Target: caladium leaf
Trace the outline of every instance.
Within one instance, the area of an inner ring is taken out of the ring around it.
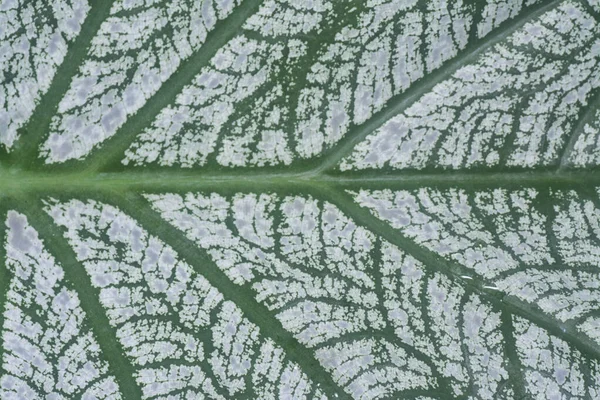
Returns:
[[[567,164],[572,162],[568,144],[570,138],[579,141],[576,135],[572,135],[580,115],[600,84],[600,73],[597,67],[600,54],[600,43],[594,18],[580,5],[566,2],[528,24],[485,52],[472,63],[463,66],[401,113],[395,116],[357,145],[353,153],[342,161],[341,170],[386,167],[396,169],[452,168],[457,169],[479,167],[528,167]],[[582,147],[580,143],[575,143],[578,149]]]
[[[261,337],[258,327],[245,319],[242,312],[233,302],[224,300],[223,295],[188,264],[180,260],[174,250],[156,237],[150,235],[133,220],[115,208],[94,202],[71,201],[47,206],[56,223],[67,228],[66,235],[77,257],[90,277],[92,286],[99,289],[99,301],[106,310],[109,322],[125,352],[136,370],[136,379],[145,397],[173,396],[175,391],[185,398],[205,397],[222,399],[234,396],[247,396],[259,398],[302,397],[321,398],[322,394],[298,367],[287,359],[285,352],[270,339]]]
[[[2,364],[4,373],[0,379],[0,394],[2,398],[86,398],[121,399],[119,389],[113,376],[107,375],[108,367],[86,320],[90,317],[83,310],[76,292],[68,287],[63,269],[48,252],[34,230],[22,214],[9,211],[6,223],[8,227],[6,249],[6,264],[13,276],[6,293],[5,318],[2,330],[3,344],[3,355]]]
[[[0,0],[0,214],[3,220],[0,259],[0,398],[263,399],[409,398],[420,399],[595,399],[600,397],[600,128],[600,3],[594,0],[366,0],[200,0],[56,0],[50,1]]]

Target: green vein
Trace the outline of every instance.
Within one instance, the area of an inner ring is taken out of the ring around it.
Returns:
[[[600,351],[597,343],[581,334],[578,334],[573,327],[561,323],[555,319],[547,315],[541,310],[513,296],[506,296],[502,299],[502,303],[508,312],[526,319],[535,325],[546,330],[552,335],[557,337],[563,340],[584,354],[597,360],[600,360]]]
[[[77,261],[75,253],[61,234],[62,230],[55,225],[51,217],[43,211],[41,202],[37,199],[26,198],[21,200],[18,209],[22,209],[33,228],[37,230],[44,242],[65,271],[65,278],[77,293],[82,307],[103,355],[109,366],[109,372],[114,376],[125,399],[142,399],[141,390],[134,381],[135,369],[124,355],[125,353],[117,338],[115,331],[110,325],[104,309],[99,300],[100,296],[99,290],[94,287],[83,266]]]
[[[596,88],[594,95],[591,97],[574,127],[568,140],[565,144],[558,158],[559,162],[557,171],[561,172],[566,169],[575,167],[571,164],[569,159],[579,138],[584,131],[586,125],[590,124],[595,121],[596,113],[600,107],[600,88]]]
[[[189,264],[213,286],[221,292],[226,300],[230,300],[240,308],[248,320],[260,328],[260,332],[266,337],[270,337],[280,348],[284,349],[289,360],[296,363],[307,376],[313,382],[331,399],[348,397],[343,391],[333,380],[331,376],[312,355],[313,353],[301,344],[288,332],[283,328],[281,324],[267,308],[255,300],[255,295],[250,288],[236,285],[214,264],[212,260],[179,230],[163,220],[157,212],[151,209],[147,201],[137,194],[127,193],[122,196],[115,194],[115,198],[120,198],[116,205],[119,209],[137,221],[151,235],[158,237],[175,250],[181,258]]]
[[[501,310],[506,310],[515,315],[520,316],[547,330],[553,335],[564,340],[582,352],[600,360],[600,346],[583,335],[579,334],[572,329],[566,329],[566,327],[534,306],[492,289],[493,285],[478,276],[471,270],[461,265],[443,258],[434,252],[405,237],[402,233],[374,216],[368,209],[362,207],[355,203],[351,196],[338,190],[333,190],[325,187],[318,190],[321,196],[337,206],[347,215],[352,216],[356,223],[365,226],[374,233],[407,252],[424,265],[428,270],[441,273],[463,286],[471,289]]]
[[[504,22],[495,30],[480,40],[469,45],[461,51],[448,63],[429,74],[424,78],[416,82],[407,90],[389,100],[383,109],[375,113],[364,123],[350,129],[339,142],[330,149],[322,153],[322,161],[315,171],[327,171],[335,168],[340,161],[353,150],[354,146],[380,127],[390,119],[408,108],[436,85],[453,75],[460,68],[474,61],[483,53],[509,36],[528,22],[536,18],[560,4],[562,0],[553,0],[551,1],[543,1],[530,7],[515,18]]]
[[[586,170],[566,171],[559,172],[543,170],[517,170],[487,173],[478,172],[443,171],[431,173],[420,173],[416,171],[394,171],[390,172],[366,171],[362,173],[350,171],[342,173],[337,173],[318,176],[314,179],[334,187],[346,188],[381,189],[404,189],[426,187],[446,188],[451,187],[480,188],[538,186],[564,186],[571,187],[585,185],[600,185],[600,170],[594,169]]]
[[[600,21],[600,13],[595,7],[597,6],[592,6],[590,1],[588,0],[578,0],[578,1],[584,8],[595,20]]]
[[[387,175],[365,174],[361,176],[351,172],[333,175],[313,175],[302,172],[262,173],[250,170],[245,174],[225,172],[221,173],[205,173],[199,170],[175,171],[171,170],[158,172],[140,170],[121,172],[95,174],[75,172],[52,172],[0,171],[0,193],[36,193],[85,190],[103,191],[120,190],[144,191],[151,190],[184,190],[217,189],[223,187],[245,189],[261,188],[267,190],[291,188],[298,186],[309,186],[348,189],[406,189],[424,187],[445,188],[450,187],[479,188],[512,187],[517,188],[525,186],[537,187],[576,188],[591,186],[600,186],[600,170],[590,170],[568,171],[561,173],[542,171],[533,172],[475,173],[444,172],[435,174],[397,173]]]
[[[175,102],[177,96],[186,85],[190,84],[201,69],[206,66],[221,47],[238,34],[245,21],[258,9],[263,0],[246,0],[240,5],[226,18],[218,22],[218,26],[208,34],[204,43],[197,51],[184,61],[180,65],[176,72],[172,74],[135,114],[130,116],[126,122],[119,128],[115,134],[100,144],[100,148],[93,150],[88,158],[83,162],[78,162],[74,160],[64,163],[65,167],[80,165],[90,171],[97,171],[102,170],[114,163],[118,163],[126,150],[140,132],[150,125],[162,109]]]
[[[3,340],[3,336],[1,333],[4,328],[4,316],[7,293],[9,289],[10,281],[11,277],[6,266],[6,235],[5,214],[2,212],[2,219],[0,222],[0,376],[4,376],[5,372],[3,366],[4,347]]]
[[[512,317],[504,308],[501,313],[502,330],[504,338],[505,354],[507,362],[507,369],[509,377],[509,380],[512,384],[517,399],[523,399],[527,397],[526,384],[524,380],[524,370],[516,346],[516,340],[514,336],[514,329]]]
[[[58,67],[49,89],[41,98],[34,111],[32,117],[24,127],[20,129],[20,134],[13,149],[9,155],[9,163],[27,168],[32,166],[36,162],[38,148],[47,135],[52,118],[57,112],[59,103],[69,88],[72,78],[76,75],[81,64],[86,56],[92,40],[96,35],[103,21],[109,16],[111,6],[114,0],[88,0],[91,7],[85,20],[81,27],[81,32],[70,46],[62,64]]]

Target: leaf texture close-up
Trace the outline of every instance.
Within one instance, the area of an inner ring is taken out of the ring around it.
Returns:
[[[329,399],[600,400],[600,0],[0,0],[0,399]]]

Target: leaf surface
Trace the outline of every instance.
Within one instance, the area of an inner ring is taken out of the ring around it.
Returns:
[[[0,0],[0,211],[3,221],[0,257],[0,398],[256,399],[597,399],[600,395],[600,130],[600,3],[594,0],[508,0],[404,1],[176,0],[54,1]]]

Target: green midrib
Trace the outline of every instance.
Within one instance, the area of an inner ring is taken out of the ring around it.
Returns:
[[[242,191],[254,188],[272,189],[301,186],[356,189],[365,188],[383,188],[396,189],[420,187],[441,187],[446,186],[461,187],[469,189],[486,187],[561,186],[600,185],[600,170],[579,170],[556,172],[550,171],[512,172],[441,172],[437,173],[399,172],[367,172],[361,175],[352,172],[335,174],[317,173],[310,171],[296,172],[264,173],[249,171],[242,173],[235,172],[205,173],[197,170],[147,171],[110,172],[104,173],[70,172],[34,172],[19,170],[0,170],[0,193],[4,195],[13,193],[42,192],[51,193],[56,191],[83,190],[101,191],[108,190],[154,191],[161,190],[198,190],[225,187],[234,188]]]

